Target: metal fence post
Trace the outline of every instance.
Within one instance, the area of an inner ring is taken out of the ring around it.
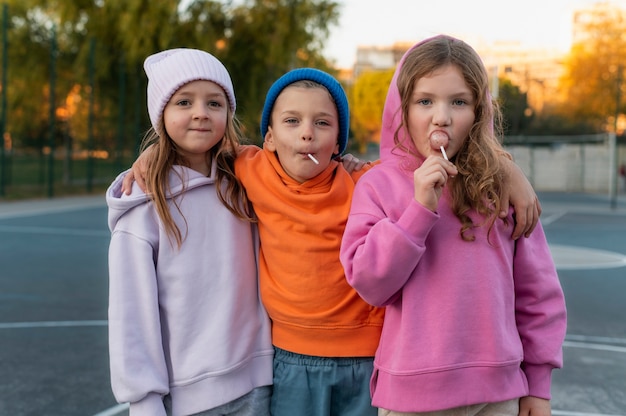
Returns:
[[[8,5],[3,3],[2,24],[2,68],[1,91],[1,99],[0,138],[2,142],[0,149],[0,196],[5,196],[5,186],[7,182],[6,151],[6,144],[4,136],[6,128],[6,115],[7,99],[6,95],[7,85],[7,69],[8,65],[7,52],[8,44],[7,40],[8,14]]]
[[[57,50],[56,37],[56,26],[53,25],[51,35],[50,70],[50,74],[49,117],[50,121],[49,138],[48,170],[48,197],[53,197],[54,191],[54,154],[55,146],[56,112],[55,95],[56,73],[56,54]]]
[[[86,189],[88,193],[92,193],[94,171],[93,160],[94,144],[93,129],[93,125],[95,93],[94,71],[95,39],[91,38],[90,42],[89,57],[89,78],[90,92],[89,103],[88,126],[87,166]]]

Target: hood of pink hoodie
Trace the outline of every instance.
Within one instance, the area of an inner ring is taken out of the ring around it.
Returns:
[[[410,155],[404,150],[395,148],[394,136],[396,131],[401,124],[402,120],[401,100],[397,84],[398,75],[405,61],[407,55],[415,48],[424,42],[420,42],[411,47],[403,56],[397,66],[389,87],[384,106],[383,112],[380,142],[380,158],[382,163],[394,163],[399,164],[405,169],[412,171],[418,167],[420,162],[416,160],[414,156]],[[398,137],[401,144],[416,153],[417,151],[408,131],[404,127],[398,131]]]

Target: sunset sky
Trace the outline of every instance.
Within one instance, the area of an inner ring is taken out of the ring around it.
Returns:
[[[574,10],[596,4],[599,0],[525,0],[521,1],[499,0],[443,0],[439,1],[405,0],[337,0],[342,4],[340,25],[333,28],[325,49],[326,56],[335,61],[338,67],[351,67],[355,59],[357,46],[387,46],[399,41],[414,42],[433,35],[444,33],[462,38],[473,46],[478,47],[480,42],[515,41],[530,47],[553,47],[567,52],[571,42],[572,18]],[[610,3],[626,8],[626,0],[609,0]]]

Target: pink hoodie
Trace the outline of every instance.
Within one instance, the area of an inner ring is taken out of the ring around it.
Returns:
[[[507,225],[501,220],[497,221],[487,242],[486,227],[475,229],[475,242],[465,242],[459,237],[460,222],[451,210],[449,195],[445,192],[435,213],[414,201],[413,171],[421,162],[393,147],[393,135],[400,122],[400,99],[396,81],[403,58],[392,81],[385,104],[381,140],[381,163],[365,174],[356,186],[341,249],[341,259],[348,281],[369,304],[386,307],[385,319],[371,383],[372,402],[374,406],[401,412],[421,412],[441,410],[466,405],[507,400],[529,395],[550,399],[551,371],[562,366],[562,345],[566,330],[566,313],[564,297],[543,230],[539,224],[529,238],[511,239],[513,219],[510,211]],[[404,145],[414,147],[407,133],[404,133]],[[475,224],[481,221],[477,213],[470,213]]]

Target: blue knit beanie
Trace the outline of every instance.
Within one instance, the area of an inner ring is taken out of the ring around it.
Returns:
[[[267,132],[271,114],[275,101],[284,88],[297,81],[306,80],[316,82],[324,86],[329,92],[333,98],[338,111],[339,129],[339,135],[338,139],[339,149],[339,154],[343,153],[347,145],[349,126],[349,108],[346,95],[341,85],[335,78],[323,71],[312,68],[300,68],[289,71],[281,77],[272,85],[267,93],[261,119],[261,133],[263,138]]]

